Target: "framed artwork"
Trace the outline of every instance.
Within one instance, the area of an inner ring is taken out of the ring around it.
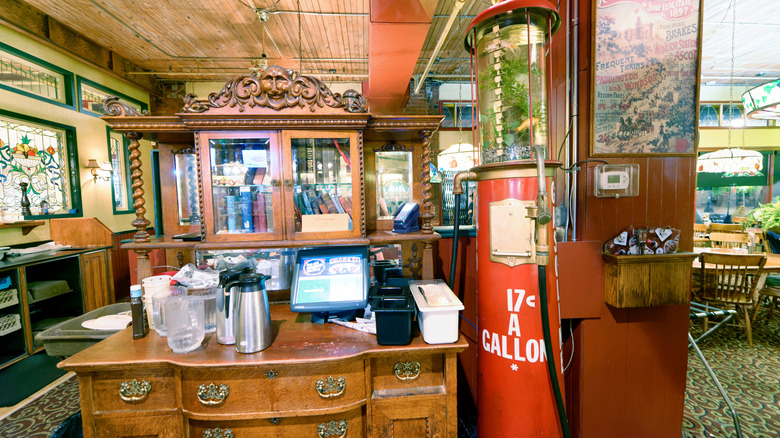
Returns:
[[[697,134],[698,90],[700,58],[701,0],[598,0],[594,3],[596,22],[594,34],[591,112],[593,116],[591,156],[646,155],[686,156],[695,154]]]

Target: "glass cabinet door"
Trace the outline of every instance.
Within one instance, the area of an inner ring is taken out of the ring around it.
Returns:
[[[362,235],[361,224],[362,205],[361,193],[361,166],[356,132],[301,131],[283,133],[284,154],[289,154],[289,158],[284,161],[290,165],[285,168],[285,202],[293,208],[293,215],[288,215],[287,228],[290,239],[316,239],[358,237]]]
[[[206,133],[201,135],[201,167],[203,171],[204,200],[205,214],[207,218],[207,239],[218,241],[259,240],[278,239],[282,236],[280,188],[278,176],[278,150],[276,134],[271,132],[254,132],[250,133]]]

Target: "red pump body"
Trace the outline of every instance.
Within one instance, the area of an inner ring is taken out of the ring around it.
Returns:
[[[514,219],[500,218],[501,230],[491,229],[491,215],[498,212],[490,204],[511,199],[535,204],[538,186],[535,163],[530,161],[508,162],[472,168],[477,177],[477,223],[478,389],[478,435],[493,438],[510,437],[562,437],[553,390],[549,376],[547,360],[556,360],[560,387],[563,388],[559,304],[553,222],[546,224],[549,247],[549,253],[546,271],[547,302],[541,304],[538,283],[538,266],[530,262],[513,266],[491,260],[492,247],[500,244],[525,221],[535,229],[536,221],[514,215]],[[554,358],[547,358],[545,353],[540,306],[548,306]],[[547,193],[552,193],[552,170],[548,162]],[[522,176],[492,179],[508,172]],[[499,233],[491,239],[491,233]]]

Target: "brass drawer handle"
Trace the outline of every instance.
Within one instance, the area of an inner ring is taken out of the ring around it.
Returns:
[[[333,420],[327,423],[318,424],[317,428],[319,437],[323,438],[335,436],[337,438],[341,438],[345,436],[347,432],[348,425],[346,420]]]
[[[139,382],[136,378],[131,381],[125,381],[120,383],[119,388],[119,395],[122,400],[129,403],[144,401],[147,397],[152,388],[150,382],[143,380]]]
[[[213,429],[208,429],[204,430],[202,434],[202,438],[234,438],[233,431],[230,429],[225,429],[215,428]]]
[[[396,377],[400,380],[413,380],[419,377],[420,371],[420,363],[416,361],[410,362],[400,362],[395,364],[393,368],[394,373]]]
[[[199,402],[204,405],[209,406],[219,405],[224,402],[229,394],[229,387],[224,384],[218,386],[213,383],[207,384],[200,384],[197,389],[197,397]]]
[[[323,398],[332,398],[337,397],[343,394],[346,388],[346,380],[344,377],[340,376],[336,379],[330,375],[327,379],[318,379],[315,383],[315,388],[319,396]]]

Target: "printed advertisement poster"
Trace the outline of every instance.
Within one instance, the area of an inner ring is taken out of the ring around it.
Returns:
[[[698,44],[700,32],[700,0],[599,0],[596,7],[594,90],[594,135],[592,149],[593,155],[616,155],[629,154],[652,155],[691,155],[695,153],[698,63]]]

